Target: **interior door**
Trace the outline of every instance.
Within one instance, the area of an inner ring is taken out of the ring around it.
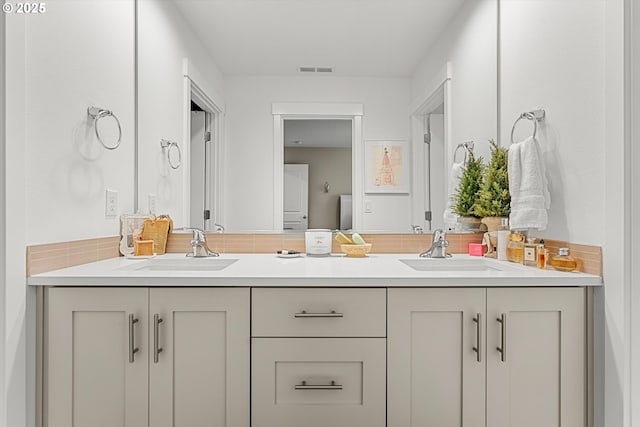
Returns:
[[[203,111],[191,111],[191,133],[190,156],[190,216],[188,225],[204,229],[205,227],[204,219],[205,203],[205,184],[206,174],[205,161],[206,157],[205,152],[206,113]]]
[[[283,229],[288,230],[305,231],[308,227],[308,208],[309,168],[307,164],[284,164],[284,220]]]

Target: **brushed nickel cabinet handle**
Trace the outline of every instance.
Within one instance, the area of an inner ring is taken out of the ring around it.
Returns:
[[[496,347],[496,350],[501,353],[501,361],[506,363],[506,339],[507,321],[506,314],[502,313],[500,317],[495,320],[500,323],[501,327],[501,342],[500,347]]]
[[[154,322],[153,320],[154,326],[154,363],[158,364],[159,360],[159,355],[163,350],[159,345],[159,324],[163,322],[163,318],[160,318],[159,314],[154,314]]]
[[[134,326],[140,319],[134,318],[134,314],[129,314],[128,322],[129,330],[129,363],[134,363],[134,359],[135,355],[139,350],[135,345],[135,333]]]
[[[477,346],[473,347],[473,351],[476,352],[477,356],[477,362],[481,362],[481,340],[482,342],[481,333],[482,328],[481,325],[481,314],[477,313],[473,320],[476,324],[476,345]]]
[[[307,384],[307,382],[303,380],[300,384],[294,386],[295,390],[342,390],[343,386],[334,382],[336,381],[331,381],[331,383],[327,385],[315,384]]]
[[[301,312],[295,313],[294,316],[296,318],[340,318],[344,317],[344,313],[339,313],[334,310],[329,312],[321,313],[310,313],[305,310],[301,310]]]

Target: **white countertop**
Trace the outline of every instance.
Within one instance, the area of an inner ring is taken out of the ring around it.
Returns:
[[[130,259],[119,257],[35,275],[28,278],[28,285],[37,286],[297,286],[405,287],[454,286],[602,286],[602,277],[583,273],[566,273],[553,270],[543,270],[503,261],[457,254],[447,259],[424,259],[412,254],[371,254],[364,258],[348,258],[340,254],[327,257],[278,258],[275,254],[224,254],[217,258],[188,259],[182,254],[168,254],[149,259]],[[208,261],[218,262],[225,259],[238,260],[220,271],[190,270],[188,262],[197,261],[201,267]],[[182,270],[148,270],[144,268],[152,263],[158,265],[165,262],[181,263]],[[417,271],[399,260],[417,260],[429,264],[423,264],[427,269],[434,265],[435,270]]]

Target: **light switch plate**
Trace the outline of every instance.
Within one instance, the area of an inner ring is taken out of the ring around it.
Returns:
[[[370,199],[366,199],[364,203],[365,204],[364,211],[366,213],[373,213],[372,202]]]
[[[106,189],[105,215],[107,217],[113,217],[117,216],[118,208],[118,192],[115,190]]]

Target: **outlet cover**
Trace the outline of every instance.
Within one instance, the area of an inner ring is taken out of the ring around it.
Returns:
[[[149,194],[148,195],[148,210],[151,215],[155,215],[157,211],[157,197],[155,194],[151,193]]]
[[[370,199],[366,199],[364,203],[364,212],[367,213],[373,213],[373,209],[372,202]]]
[[[118,192],[114,190],[106,189],[105,216],[108,217],[116,217],[118,210]]]

